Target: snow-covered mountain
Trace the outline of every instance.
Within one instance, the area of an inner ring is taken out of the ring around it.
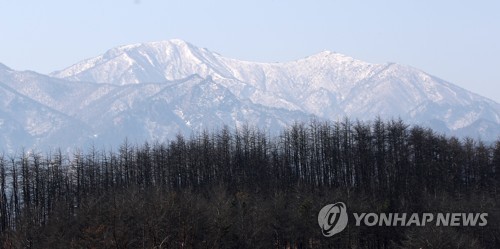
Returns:
[[[299,111],[327,119],[337,119],[344,116],[355,118],[369,119],[379,116],[384,118],[401,117],[409,122],[433,125],[440,124],[438,130],[457,134],[478,122],[484,123],[481,132],[465,134],[475,136],[481,134],[485,139],[499,134],[500,110],[499,104],[414,68],[393,63],[375,64],[365,62],[337,53],[325,51],[309,57],[295,61],[283,63],[260,63],[243,61],[227,58],[206,49],[202,49],[180,40],[171,40],[122,46],[110,50],[103,55],[81,62],[61,71],[53,73],[54,77],[80,81],[105,82],[120,85],[183,79],[195,73],[203,78],[210,77],[215,81],[229,89],[237,98],[266,106]]]
[[[246,100],[240,100],[225,87],[209,78],[203,78],[195,74],[182,80],[126,85],[99,84],[87,82],[75,82],[58,79],[28,71],[19,72],[4,67],[0,72],[0,150],[18,151],[22,148],[37,148],[42,150],[60,147],[66,149],[96,146],[116,149],[126,138],[131,141],[140,143],[153,140],[164,141],[180,133],[188,135],[192,132],[200,132],[206,129],[220,128],[224,125],[235,127],[247,124],[256,124],[268,130],[277,130],[295,119],[307,120],[308,115],[301,112],[263,106]]]
[[[13,81],[9,80],[9,75],[19,75],[18,73],[3,66],[0,70],[0,150],[16,151],[33,148],[53,149],[58,148],[60,143],[63,146],[78,145],[82,142],[89,130],[86,124],[75,118],[41,103],[28,96],[21,93],[12,87],[25,88],[21,82]],[[29,90],[35,95],[42,98],[49,94],[48,89],[44,89],[45,91],[39,95],[37,91]],[[74,134],[80,134],[80,137],[74,137]],[[72,135],[74,139],[70,139]]]
[[[223,126],[235,127],[246,123],[274,130],[298,120],[309,120],[313,115],[321,119],[338,120],[346,116],[366,120],[379,116],[383,118],[401,118],[410,123],[427,125],[439,131],[461,136],[480,137],[485,140],[495,140],[500,134],[500,104],[470,92],[415,68],[396,64],[376,64],[364,62],[341,54],[326,51],[295,61],[280,63],[261,63],[244,61],[228,58],[180,40],[163,41],[120,46],[94,58],[88,59],[48,76],[29,71],[19,72],[0,64],[0,133],[0,141],[6,149],[15,146],[80,146],[92,143],[99,145],[116,145],[126,137],[139,141],[170,138],[176,134]],[[81,139],[75,140],[68,127],[78,131]],[[59,136],[57,142],[50,139],[51,133]],[[37,119],[28,121],[28,115]]]

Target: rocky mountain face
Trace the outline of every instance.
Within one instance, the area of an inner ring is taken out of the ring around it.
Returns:
[[[312,117],[327,120],[338,120],[348,117],[352,119],[370,120],[376,117],[387,118],[400,118],[409,123],[429,126],[438,131],[452,135],[478,137],[488,141],[496,139],[500,134],[500,104],[480,96],[412,67],[395,64],[374,64],[365,62],[337,53],[325,51],[300,60],[282,63],[260,63],[230,59],[180,40],[171,40],[122,46],[112,49],[97,57],[85,60],[48,76],[28,71],[18,72],[0,64],[0,142],[3,150],[13,150],[22,146],[28,148],[83,147],[92,145],[105,146],[116,146],[126,138],[139,142],[155,140],[163,141],[180,133],[187,134],[226,125],[232,128],[248,124],[274,131],[296,121],[308,120]]]

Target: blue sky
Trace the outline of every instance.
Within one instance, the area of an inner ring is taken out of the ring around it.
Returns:
[[[365,61],[377,63],[394,62],[413,66],[465,88],[500,102],[500,1],[477,1],[381,0],[372,1],[322,0],[309,1],[289,0],[259,0],[245,1],[213,0],[209,1],[181,0],[96,0],[56,1],[0,0],[0,62],[18,70],[31,70],[47,73],[63,68],[86,58],[98,55],[115,46],[131,43],[179,38],[229,57],[254,61],[271,62],[295,60],[325,50],[336,51]]]

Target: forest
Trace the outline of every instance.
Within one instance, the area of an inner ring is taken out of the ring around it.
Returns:
[[[424,127],[407,125],[401,120],[379,120],[368,122],[345,120],[334,122],[312,120],[306,123],[296,123],[275,134],[247,125],[237,129],[228,127],[195,133],[186,137],[180,134],[170,141],[151,141],[139,144],[125,140],[117,149],[83,148],[68,153],[57,150],[41,152],[25,151],[14,154],[0,154],[0,248],[500,248],[500,140],[486,143],[475,139],[446,136]],[[457,227],[445,226],[377,227],[355,226],[351,218],[346,229],[332,237],[324,237],[318,224],[318,213],[323,206],[340,201],[346,203],[349,212],[402,213],[443,213],[448,212],[471,213],[488,213],[488,224],[484,226]]]

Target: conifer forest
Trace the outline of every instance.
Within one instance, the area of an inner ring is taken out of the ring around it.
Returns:
[[[347,119],[337,122],[311,121],[307,123],[297,123],[275,134],[249,126],[238,128],[227,127],[199,132],[188,136],[179,135],[168,141],[131,142],[125,139],[119,148],[107,149],[92,147],[75,149],[70,152],[55,149],[51,151],[22,151],[0,154],[0,248],[7,248],[496,248],[500,247],[500,140],[484,142],[474,138],[459,138],[443,135],[424,127],[410,126],[399,120],[351,121]],[[329,238],[322,235],[318,222],[318,213],[324,205],[344,201],[349,212],[400,213],[489,213],[487,226],[356,226],[351,218],[345,230]]]

